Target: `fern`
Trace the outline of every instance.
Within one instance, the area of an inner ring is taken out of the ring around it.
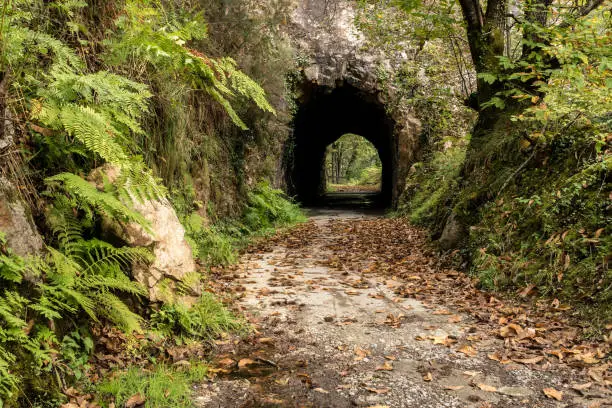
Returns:
[[[126,6],[126,15],[117,20],[117,25],[123,32],[120,39],[111,44],[110,62],[116,64],[135,59],[143,61],[151,65],[161,72],[176,77],[181,77],[184,82],[193,84],[195,88],[207,92],[223,107],[234,124],[246,130],[247,126],[240,118],[232,102],[238,98],[252,101],[261,109],[267,112],[276,113],[267,100],[263,88],[237,68],[236,62],[230,58],[212,59],[186,46],[187,42],[194,39],[203,39],[206,34],[205,23],[199,15],[185,21],[172,20],[172,14],[153,7],[142,7],[147,2],[131,1]]]
[[[69,194],[73,195],[80,207],[87,211],[95,210],[112,218],[124,221],[133,221],[143,225],[148,225],[148,223],[142,215],[129,207],[111,194],[100,191],[90,183],[78,176],[71,173],[62,173],[55,176],[45,179],[49,186],[53,188],[60,187]]]

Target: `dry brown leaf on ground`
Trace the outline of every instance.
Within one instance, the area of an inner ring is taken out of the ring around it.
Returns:
[[[376,394],[385,394],[391,391],[391,389],[389,388],[379,388],[369,387],[365,387],[366,390]]]
[[[245,368],[256,363],[254,360],[247,358],[242,358],[238,363],[238,368],[241,369]]]
[[[146,401],[146,399],[142,394],[138,393],[133,395],[129,398],[128,399],[125,404],[125,408],[135,408],[144,405]]]
[[[367,357],[367,356],[371,354],[371,352],[358,346],[356,346],[354,350],[355,357],[354,360],[356,361],[360,361]]]
[[[464,346],[458,349],[457,352],[462,353],[470,357],[473,357],[477,355],[478,353],[478,351],[472,346],[468,345],[464,345]]]
[[[591,382],[586,382],[588,383],[580,384],[576,384],[571,386],[574,390],[581,391],[585,390],[591,387],[594,384]]]
[[[218,361],[217,364],[222,367],[229,367],[234,366],[236,362],[232,359],[230,358],[225,358]]]
[[[512,358],[512,361],[519,363],[526,364],[536,364],[544,360],[544,356],[534,356],[536,357],[520,358]]]
[[[563,400],[563,392],[557,390],[553,388],[545,388],[544,387],[543,392],[548,398],[555,399],[559,401]]]
[[[393,365],[390,361],[386,361],[381,365],[377,366],[375,369],[375,371],[392,371],[393,369]]]
[[[497,390],[497,388],[493,386],[482,383],[478,383],[477,386],[480,390],[488,392],[496,392]]]

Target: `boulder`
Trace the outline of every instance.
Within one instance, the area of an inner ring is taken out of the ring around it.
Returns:
[[[453,211],[447,220],[445,226],[438,242],[441,248],[445,250],[455,249],[459,248],[468,236],[468,230],[455,213]]]
[[[158,200],[146,200],[142,201],[135,199],[131,204],[132,208],[143,216],[150,223],[146,228],[134,222],[126,223],[113,220],[104,220],[103,228],[107,234],[111,234],[123,240],[127,245],[147,247],[151,250],[155,258],[150,264],[137,264],[133,266],[133,277],[147,288],[150,301],[159,301],[172,302],[179,300],[190,303],[194,300],[192,296],[201,294],[201,288],[199,284],[192,284],[185,288],[181,285],[182,290],[188,290],[190,293],[177,293],[179,284],[196,271],[196,266],[191,249],[185,238],[185,230],[180,222],[174,209],[166,198]],[[93,171],[88,179],[98,186],[102,185],[104,176],[112,183],[117,177],[120,171],[115,167],[106,165]]]
[[[0,175],[0,232],[5,234],[8,244],[15,254],[21,256],[36,255],[41,253],[43,249],[43,241],[33,221],[29,206],[22,200],[13,184],[7,179]]]

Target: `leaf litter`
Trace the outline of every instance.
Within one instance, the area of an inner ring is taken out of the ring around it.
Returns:
[[[506,298],[479,290],[477,281],[452,267],[452,260],[440,256],[430,247],[426,234],[400,219],[364,219],[336,220],[329,222],[330,236],[314,257],[311,247],[321,228],[310,222],[251,245],[247,251],[251,259],[260,259],[280,246],[287,249],[285,257],[271,262],[294,270],[288,273],[275,268],[273,285],[292,287],[296,291],[329,290],[337,285],[324,277],[299,281],[295,279],[305,268],[323,266],[339,273],[343,293],[348,297],[361,296],[363,290],[374,287],[377,281],[394,292],[397,297],[387,301],[400,304],[403,299],[413,299],[422,303],[432,317],[422,329],[436,331],[442,323],[461,325],[468,334],[458,338],[449,334],[416,335],[415,339],[451,349],[468,359],[481,355],[503,366],[519,365],[536,369],[554,371],[558,365],[573,371],[574,383],[567,392],[586,395],[596,386],[599,392],[590,396],[597,403],[597,395],[606,396],[612,377],[606,359],[610,352],[610,342],[588,340],[580,323],[571,319],[571,308],[556,301],[539,301],[532,298],[529,287],[519,293],[519,300]],[[315,380],[314,372],[305,361],[306,372],[297,372],[292,375],[281,366],[282,380],[276,379],[275,385],[289,387],[295,377],[319,395],[333,396],[351,385],[345,384],[326,387]],[[232,281],[246,270],[239,265],[216,271],[224,290],[231,287],[239,298],[245,295]],[[353,364],[366,363],[373,358],[371,350],[364,346],[342,344],[334,347],[340,353],[350,353]],[[468,370],[463,372],[470,381],[468,386],[488,393],[507,394],[505,390],[482,381],[481,372]],[[372,309],[372,316],[381,313],[387,316],[376,324],[399,330],[406,319],[406,314]],[[277,346],[277,336],[269,330],[249,342],[273,348]],[[365,383],[361,388],[372,395],[385,396],[393,392],[393,388]],[[370,367],[373,372],[393,372],[396,356]],[[565,394],[552,386],[542,388],[540,396],[561,401]],[[320,322],[340,326],[358,322],[351,316],[333,317]],[[438,381],[435,369],[421,374],[423,382],[432,383]],[[438,386],[447,392],[463,390],[466,384]],[[268,288],[261,288],[255,295],[269,297],[277,292]],[[369,292],[368,297],[385,300],[384,293]],[[340,377],[351,374],[350,370],[337,373]],[[243,359],[258,361],[250,354]],[[219,367],[223,367],[223,360],[219,360]],[[312,259],[305,265],[304,259]],[[297,310],[299,305],[289,306]],[[413,309],[408,305],[405,310]]]

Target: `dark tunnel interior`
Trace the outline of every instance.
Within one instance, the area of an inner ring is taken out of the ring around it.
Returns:
[[[351,85],[346,84],[334,88],[313,86],[306,89],[294,120],[294,131],[291,155],[292,167],[287,172],[289,191],[302,204],[312,206],[329,204],[325,192],[325,179],[324,164],[326,147],[345,134],[352,133],[363,137],[373,144],[378,152],[382,165],[381,191],[373,200],[375,205],[381,207],[390,207],[393,189],[395,161],[393,132],[395,124],[388,116],[383,105],[374,94],[365,92]]]

